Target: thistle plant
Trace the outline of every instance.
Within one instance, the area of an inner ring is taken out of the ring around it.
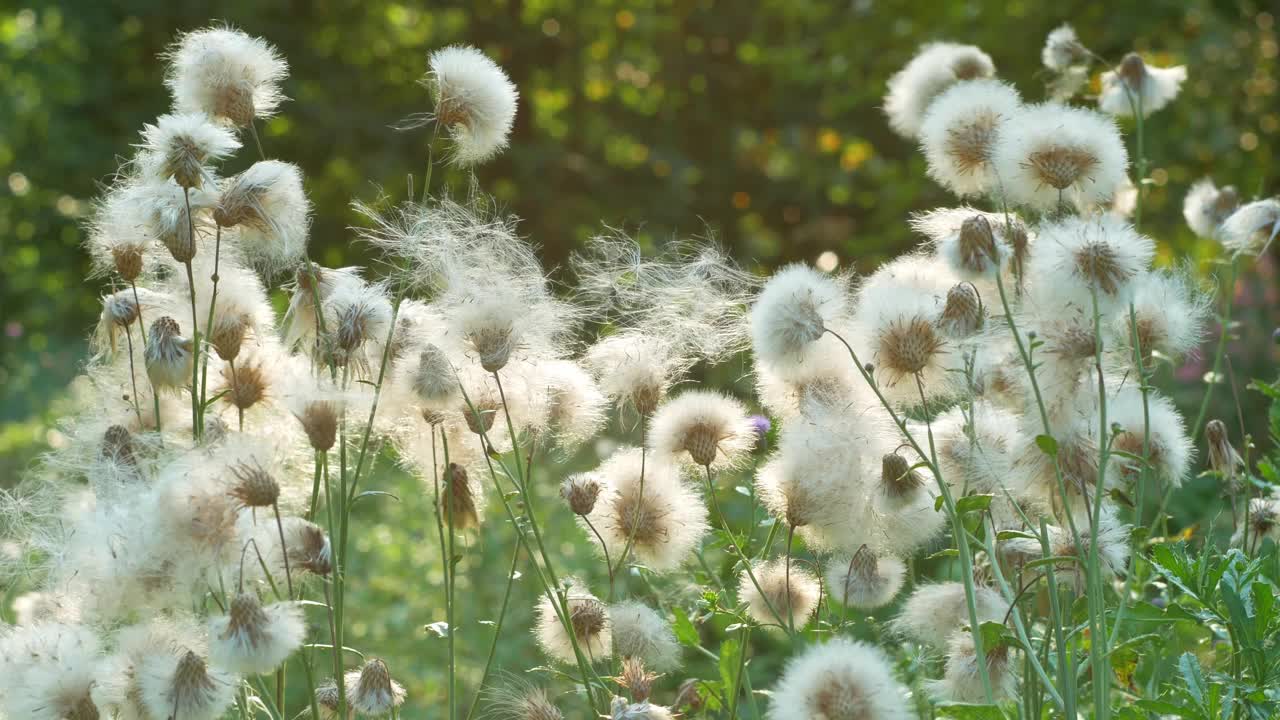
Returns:
[[[422,82],[431,108],[398,125],[427,134],[419,192],[411,173],[406,197],[353,203],[363,222],[352,233],[378,256],[378,268],[325,268],[308,257],[311,206],[301,168],[270,156],[255,127],[283,104],[287,64],[267,42],[225,26],[182,34],[165,57],[174,107],[142,130],[142,143],[97,204],[87,237],[95,277],[110,278],[78,409],[62,423],[66,438],[4,502],[6,581],[23,583],[15,625],[0,628],[0,716],[16,718],[389,718],[412,706],[452,720],[691,717],[890,720],[914,717],[1267,717],[1276,714],[1275,544],[1280,535],[1277,465],[1225,420],[1208,417],[1209,397],[1189,416],[1156,387],[1164,367],[1201,349],[1215,302],[1221,304],[1221,336],[1209,340],[1215,374],[1227,367],[1232,293],[1216,299],[1187,268],[1157,266],[1157,239],[1143,235],[1146,135],[1177,96],[1188,70],[1153,66],[1135,53],[1107,63],[1065,26],[1050,34],[1043,52],[1049,88],[1017,88],[1000,79],[993,56],[970,44],[930,43],[889,80],[883,106],[892,130],[920,144],[930,176],[962,203],[907,217],[920,245],[860,278],[796,263],[761,277],[708,240],[673,241],[655,255],[615,230],[587,240],[571,260],[575,288],[553,282],[534,245],[482,189],[471,170],[507,148],[520,99],[504,70],[478,49],[455,45],[430,53]],[[444,645],[445,667],[413,667],[351,643],[355,626],[379,622],[352,590],[369,581],[356,559],[364,507],[395,502],[378,462],[399,464],[432,511],[414,520],[438,562],[439,578],[400,578],[417,593],[432,594],[445,620],[421,622]],[[1228,278],[1280,235],[1280,204],[1204,180],[1189,188],[1183,213],[1194,232],[1221,244]],[[1228,495],[1233,517],[1226,549],[1212,535],[1166,536],[1167,501],[1201,467]],[[1162,659],[1151,623],[1184,623],[1207,642],[1200,652]],[[503,642],[533,636],[546,661],[517,677],[494,661]],[[505,571],[501,607],[477,608],[465,595],[470,575]],[[511,565],[481,567],[477,538],[502,538]],[[722,388],[704,380],[714,366],[745,367],[751,381]],[[248,134],[258,155],[241,173],[222,176]],[[1092,68],[1102,68],[1096,109],[1078,102]],[[513,613],[518,577],[539,599]],[[462,190],[437,181],[444,166],[469,180]],[[289,296],[280,318],[269,294]]]

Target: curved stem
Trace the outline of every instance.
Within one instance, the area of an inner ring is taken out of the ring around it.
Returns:
[[[210,302],[207,314],[207,321],[205,327],[205,334],[211,338],[216,304],[219,278],[221,235],[221,225],[217,225],[215,233],[214,267],[210,279],[212,284]],[[202,415],[204,409],[203,405],[207,397],[207,388],[208,350],[206,349],[204,362],[202,368],[200,399]],[[243,430],[243,412],[241,408],[240,413],[240,429]]]
[[[134,355],[134,349],[132,341],[131,326],[126,326],[127,350],[129,354],[129,364],[132,393],[131,399],[139,425],[140,430],[146,428],[141,415],[138,396]]]
[[[281,549],[286,577],[286,583],[289,601],[294,599],[294,593],[291,575],[290,565],[281,516],[279,510],[278,502],[274,502],[272,506],[276,521],[281,545]]]

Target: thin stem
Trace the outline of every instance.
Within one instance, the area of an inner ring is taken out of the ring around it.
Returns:
[[[276,521],[280,541],[284,567],[286,575],[286,584],[288,591],[288,596],[289,600],[294,600],[294,593],[291,576],[290,564],[282,522],[278,502],[274,502],[272,506]]]
[[[133,405],[140,429],[145,429],[145,425],[142,418],[139,405],[134,355],[134,349],[132,341],[131,326],[126,326],[127,349],[129,356],[130,377],[132,389],[131,404]]]
[[[736,557],[741,561],[750,581],[760,595],[766,606],[782,628],[790,635],[794,632],[769,599],[768,595],[764,592],[755,575],[750,559],[746,557],[734,538],[731,528],[719,505],[716,495],[712,472],[708,464],[704,467],[708,495],[714,512]]]
[[[616,569],[611,564],[609,568],[610,584],[610,599],[612,599],[613,587],[613,580],[617,573],[621,571],[633,547],[636,533],[640,523],[643,505],[647,449],[646,438],[648,415],[642,415],[640,421],[641,443],[641,457],[640,474],[638,482],[638,495],[635,508],[632,514],[631,528],[622,552],[619,556]]]
[[[728,718],[737,719],[736,713],[743,680],[746,673],[746,658],[753,625],[746,624],[741,631],[741,636],[738,668],[735,677],[733,691],[729,701],[729,709]]]
[[[201,351],[200,336],[198,325],[193,274],[191,262],[189,260],[184,263],[189,284],[189,295],[192,324],[192,381],[191,386],[193,434],[193,440],[199,441],[201,434],[201,414],[198,379],[200,349]]]
[[[454,720],[456,716],[456,658],[455,635],[455,592],[456,570],[454,543],[455,538],[454,515],[451,499],[455,492],[452,485],[457,479],[454,474],[446,474],[445,501],[445,517],[447,528],[447,563],[449,570],[445,578],[447,591],[446,620],[448,627],[449,679],[449,719]],[[442,433],[442,446],[446,470],[450,465],[447,436]]]
[[[490,674],[500,638],[503,624],[509,603],[522,547],[520,543],[516,543],[513,551],[512,562],[507,575],[507,580],[502,602],[497,620],[494,627],[494,633],[487,658],[477,690],[466,716],[466,720],[470,720],[478,707],[485,684]]]
[[[608,570],[609,582],[609,600],[612,601],[613,595],[615,578],[613,565],[610,560],[610,556],[607,545],[602,536],[590,520],[588,515],[579,515],[595,536],[600,545],[606,560],[606,566]]]
[[[1190,439],[1194,442],[1203,428],[1211,398],[1218,382],[1221,367],[1230,333],[1231,319],[1235,295],[1235,287],[1239,266],[1239,259],[1233,259],[1231,265],[1223,301],[1224,305],[1219,341],[1216,348],[1212,367],[1213,381],[1208,383],[1201,405],[1189,435]]]
[[[261,160],[265,160],[267,159],[258,133],[256,129],[256,121],[251,119],[251,120],[248,126]]]
[[[785,554],[784,576],[785,584],[785,589],[787,596],[787,605],[786,609],[788,613],[787,619],[789,632],[794,635],[796,631],[794,621],[794,613],[791,589],[791,565],[793,542],[795,526],[791,524],[788,524]]]
[[[449,633],[448,651],[449,655],[449,677],[450,719],[454,717],[452,712],[453,698],[456,690],[455,677],[456,659],[452,640],[453,628],[453,598],[451,576],[452,572],[451,553],[446,538],[443,517],[446,513],[442,500],[439,475],[439,465],[436,449],[436,427],[433,423],[431,427],[432,455],[432,476],[436,514],[435,520],[440,546],[445,596],[446,621]]]
[[[213,325],[219,278],[221,235],[221,225],[216,225],[215,236],[214,267],[210,278],[212,285],[210,301],[205,328],[205,333],[211,337]],[[209,353],[206,348],[204,362],[202,367],[201,388],[201,408],[203,413],[203,405],[207,397],[207,374]],[[243,430],[243,410],[240,414],[240,429]]]

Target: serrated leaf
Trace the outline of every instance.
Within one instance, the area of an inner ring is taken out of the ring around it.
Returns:
[[[1057,442],[1051,435],[1041,434],[1035,437],[1035,442],[1038,448],[1046,455],[1052,457],[1058,455],[1058,446]]]
[[[1197,658],[1192,653],[1187,652],[1180,657],[1178,665],[1180,674],[1185,684],[1185,690],[1197,703],[1202,709],[1205,705],[1205,697],[1207,689],[1201,666]]]

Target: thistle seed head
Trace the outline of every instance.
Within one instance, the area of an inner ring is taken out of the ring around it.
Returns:
[[[125,282],[133,282],[141,273],[143,266],[143,256],[141,248],[135,245],[120,245],[113,248],[111,252],[116,271]]]
[[[567,477],[561,488],[561,495],[567,502],[572,512],[577,515],[584,516],[588,515],[594,510],[600,491],[600,484],[592,477],[581,475]]]
[[[244,411],[266,398],[268,382],[261,364],[248,364],[240,367],[234,367],[230,365],[224,365],[221,372],[227,391],[223,399],[228,403]]]
[[[455,529],[469,529],[478,525],[478,516],[475,500],[466,469],[457,463],[451,463],[444,472],[445,492],[445,506],[444,510],[449,521]]]
[[[1067,145],[1052,145],[1030,152],[1025,163],[1041,186],[1046,185],[1059,190],[1065,190],[1091,176],[1100,161],[1097,155],[1086,148]]]
[[[627,657],[622,660],[622,674],[615,679],[618,684],[630,692],[633,702],[640,703],[646,702],[650,697],[654,681],[660,676],[646,670],[643,660],[637,657]]]
[[[956,337],[966,337],[981,329],[984,323],[983,313],[980,299],[977,292],[971,284],[961,283],[949,290],[943,310],[938,320],[939,327],[945,332]]]
[[[903,318],[890,323],[879,336],[878,361],[898,377],[919,373],[926,368],[945,343],[931,322],[921,316],[914,316],[910,318]]]
[[[1087,242],[1078,249],[1075,256],[1076,272],[1089,283],[1108,295],[1115,295],[1124,281],[1131,277],[1132,273],[1120,260],[1115,250],[1110,244],[1102,242]]]
[[[230,495],[239,501],[243,508],[273,507],[280,496],[280,488],[274,477],[259,465],[242,462],[232,468],[231,471],[236,481],[230,491]]]
[[[919,472],[912,468],[908,460],[895,452],[882,456],[882,471],[881,484],[886,494],[893,498],[902,498],[911,494],[924,485],[924,481]]]
[[[310,444],[313,449],[322,452],[326,452],[334,446],[337,434],[338,418],[338,412],[335,404],[327,401],[313,401],[306,405],[301,415],[297,416],[308,438]]]

